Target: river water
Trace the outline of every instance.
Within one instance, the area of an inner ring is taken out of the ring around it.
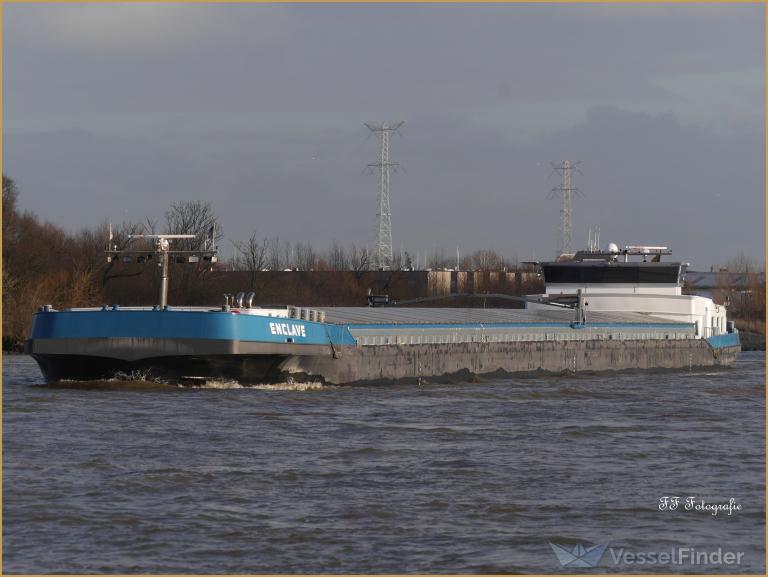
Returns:
[[[233,383],[220,383],[219,388],[179,389],[144,383],[106,383],[91,387],[45,387],[34,361],[24,355],[3,357],[3,568],[6,573],[396,573],[594,572],[765,573],[765,354],[744,352],[734,368],[704,371],[625,373],[413,386],[239,388]],[[562,568],[549,542],[567,548],[607,544],[597,568]],[[685,510],[686,497],[712,504],[736,503],[742,510]],[[661,497],[682,497],[676,511],[658,509]],[[693,564],[679,553],[688,547],[706,555]],[[741,554],[739,564],[723,561],[726,553]],[[654,554],[678,552],[677,563]]]

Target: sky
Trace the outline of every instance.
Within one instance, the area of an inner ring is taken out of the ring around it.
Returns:
[[[109,221],[160,219],[172,201],[210,200],[223,227],[225,252],[252,233],[326,247],[333,241],[373,246],[376,232],[376,177],[365,168],[378,157],[378,143],[363,123],[407,121],[391,141],[390,157],[402,166],[391,178],[393,249],[426,254],[441,246],[450,254],[488,248],[522,260],[554,257],[559,225],[559,201],[549,193],[559,182],[549,162],[581,161],[573,221],[574,248],[586,248],[589,226],[601,227],[601,243],[669,245],[677,257],[704,271],[741,253],[761,262],[765,260],[765,17],[763,4],[709,5],[530,5],[12,4],[3,6],[3,172],[17,181],[20,206],[70,230]]]

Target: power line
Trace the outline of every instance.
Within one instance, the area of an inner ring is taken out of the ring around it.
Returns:
[[[391,132],[396,131],[405,123],[401,121],[391,125],[386,122],[377,127],[366,123],[365,126],[372,132],[380,134],[380,154],[378,162],[367,164],[370,169],[378,169],[379,182],[377,198],[377,222],[376,245],[373,257],[374,267],[380,270],[388,270],[392,267],[393,257],[389,184],[390,178],[390,169],[398,167],[399,163],[389,161],[389,137]]]
[[[573,179],[572,174],[574,170],[579,170],[580,161],[574,162],[566,160],[557,165],[551,162],[553,170],[559,173],[561,177],[561,181],[560,186],[553,188],[552,192],[560,197],[561,201],[559,231],[557,248],[558,256],[565,254],[573,254],[572,245],[572,220],[573,212],[572,205],[573,195],[580,193],[579,189],[573,186]]]

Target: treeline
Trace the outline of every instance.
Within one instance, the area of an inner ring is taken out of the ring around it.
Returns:
[[[12,179],[2,177],[2,259],[3,349],[26,338],[32,314],[40,304],[56,302],[61,307],[96,304],[100,299],[99,282],[103,276],[102,272],[104,259],[104,236],[95,231],[84,231],[75,235],[68,234],[54,224],[42,222],[32,213],[19,211],[17,207],[18,192]]]
[[[716,288],[713,292],[713,298],[716,302],[727,305],[729,317],[734,320],[738,330],[765,335],[766,303],[766,288],[764,272],[764,268],[757,265],[743,253],[739,251],[738,255],[718,268],[716,275]]]
[[[300,242],[293,244],[276,236],[272,237],[264,236],[260,238],[255,230],[246,241],[232,241],[235,255],[229,262],[230,270],[249,271],[282,271],[286,270],[307,271],[359,271],[376,269],[369,248],[352,244],[346,247],[335,240],[327,250],[318,249],[308,242]],[[444,249],[437,249],[429,253],[419,254],[404,250],[393,254],[391,269],[402,271],[425,270],[458,270],[471,271],[503,271],[515,269],[519,266],[517,257],[507,258],[493,250],[478,250],[463,257],[457,262],[457,258],[448,256]]]
[[[2,271],[3,349],[18,348],[28,335],[33,314],[44,303],[59,308],[98,306],[105,304],[144,305],[154,302],[159,287],[156,265],[106,259],[107,240],[111,231],[110,249],[120,250],[137,245],[127,237],[133,234],[171,233],[197,235],[194,240],[175,241],[174,248],[198,251],[213,227],[218,241],[223,240],[222,228],[209,203],[193,201],[172,204],[161,221],[125,222],[112,229],[107,222],[72,233],[29,212],[20,210],[18,205],[19,191],[14,181],[2,175],[3,262]],[[299,296],[330,294],[346,296],[348,301],[336,304],[363,304],[367,288],[379,290],[405,282],[394,273],[418,268],[445,269],[455,267],[455,262],[438,250],[427,256],[403,251],[394,255],[393,272],[382,283],[381,276],[365,274],[373,268],[369,249],[352,244],[344,246],[335,240],[327,250],[320,250],[306,242],[292,243],[277,237],[260,237],[254,232],[247,240],[232,242],[234,256],[212,267],[210,263],[172,264],[169,302],[175,305],[196,305],[211,304],[212,295],[218,300],[221,291],[258,290],[267,298],[277,298],[276,291],[295,285],[294,293]],[[280,287],[264,286],[263,271],[349,271],[354,274],[311,278],[322,279],[322,286],[303,286],[299,277],[288,281],[282,278]],[[515,260],[507,260],[490,249],[466,255],[460,264],[463,270],[502,270],[514,266]],[[426,295],[404,293],[403,299]],[[239,271],[239,274],[223,274],[228,271]]]
[[[196,235],[194,240],[175,241],[174,248],[198,252],[212,229],[220,243],[224,235],[210,204],[196,201],[173,203],[166,212],[162,221],[126,222],[112,229],[107,222],[72,233],[18,208],[19,191],[12,179],[2,176],[2,265],[3,349],[17,349],[27,337],[34,312],[44,303],[59,308],[98,306],[105,304],[144,305],[156,302],[159,281],[154,261],[142,263],[106,259],[107,239],[112,250],[135,248],[138,241],[130,241],[128,235],[162,233]],[[284,304],[289,297],[301,305],[364,305],[367,290],[389,293],[401,300],[433,294],[435,287],[424,287],[427,277],[407,272],[426,269],[436,271],[456,269],[456,258],[439,249],[426,256],[404,251],[395,254],[391,272],[374,273],[370,250],[353,244],[344,246],[335,240],[325,251],[305,242],[292,243],[278,237],[261,237],[254,231],[246,241],[232,241],[233,256],[225,262],[172,263],[169,302],[175,306],[218,304],[222,292],[256,291],[258,304]],[[712,297],[729,306],[729,312],[741,329],[765,334],[765,279],[752,273],[749,286],[731,286],[733,276],[724,272],[753,272],[760,269],[741,254],[723,267],[722,280]],[[524,266],[514,287],[498,279],[508,278],[504,271],[521,271],[516,258],[509,259],[492,250],[481,250],[462,257],[457,267],[463,271],[478,271],[478,284],[471,292],[539,293],[543,290],[540,280]],[[328,274],[333,271],[348,271],[343,274]]]
[[[43,304],[51,304],[57,308],[100,306],[120,291],[121,280],[139,277],[153,289],[157,288],[156,267],[123,263],[119,259],[108,262],[106,252],[111,226],[106,223],[74,233],[67,232],[57,225],[42,221],[33,213],[18,209],[19,190],[12,178],[2,177],[2,257],[3,349],[17,348],[27,338],[33,313]],[[128,235],[170,231],[177,234],[194,234],[198,236],[194,241],[181,241],[179,248],[196,251],[216,219],[209,204],[198,202],[174,203],[165,214],[163,226],[148,219],[145,223],[126,222],[112,229],[111,248],[121,250],[131,244]],[[175,268],[177,290],[186,302],[194,301],[211,270],[205,263]],[[125,304],[134,304],[130,295],[126,295]]]

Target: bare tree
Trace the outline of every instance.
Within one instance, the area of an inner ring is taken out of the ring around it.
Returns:
[[[355,273],[355,276],[359,279],[362,275],[363,272],[369,270],[370,266],[370,255],[367,247],[361,247],[359,248],[353,243],[349,252],[349,258],[352,269]]]
[[[15,214],[18,195],[18,191],[14,180],[2,174],[2,209],[3,231],[3,240],[5,245],[7,229],[9,229],[10,218]]]
[[[4,309],[6,309],[7,297],[8,291],[14,289],[17,283],[14,275],[9,266],[9,261],[11,257],[11,250],[14,243],[12,238],[16,223],[16,206],[18,193],[14,180],[2,174],[2,251],[3,265],[2,269],[3,279],[3,299]]]
[[[265,237],[259,240],[257,236],[257,232],[254,230],[248,240],[244,242],[240,241],[233,241],[232,243],[237,252],[233,260],[233,268],[236,270],[242,270],[250,272],[250,285],[252,289],[255,286],[256,280],[256,274],[266,268],[268,261],[270,244],[269,239]]]
[[[201,251],[206,249],[206,243],[210,237],[217,243],[223,236],[221,228],[209,202],[195,201],[185,201],[172,204],[169,210],[165,213],[166,227],[166,232],[170,234],[191,234],[196,236],[191,239],[176,239],[171,248],[178,250]],[[176,267],[171,283],[171,287],[181,304],[191,304],[206,293],[206,282],[209,276],[210,264],[201,259],[196,265],[186,264]]]
[[[447,266],[448,258],[447,260],[445,249],[441,248],[437,249],[430,254],[427,260],[427,268],[434,269],[446,268]]]
[[[273,271],[278,271],[283,269],[281,243],[278,235],[269,240],[268,268]]]
[[[292,246],[289,240],[283,243],[281,259],[284,264],[284,268],[289,269],[295,268],[294,254]]]
[[[403,269],[403,263],[404,259],[402,250],[398,251],[394,251],[392,261],[391,270],[396,271]]]
[[[738,273],[747,273],[754,272],[758,269],[753,262],[743,251],[739,251],[736,255],[726,263],[725,267],[729,272]]]
[[[317,265],[318,256],[315,250],[309,242],[300,242],[296,244],[295,253],[296,257],[296,267],[300,270],[314,270]]]
[[[157,234],[157,219],[153,219],[149,217],[146,217],[144,226],[144,234]]]
[[[414,260],[412,255],[408,251],[404,251],[403,253],[401,265],[402,270],[413,271],[415,266]]]
[[[98,238],[88,240],[96,245],[100,244],[100,251],[104,251],[107,242],[110,250],[125,250],[132,242],[128,236],[142,233],[144,229],[142,225],[130,221],[126,221],[113,228],[112,233],[112,238],[109,238],[107,227],[103,224],[98,234],[103,235],[100,240],[100,243]],[[102,270],[101,279],[102,286],[106,286],[108,282],[114,279],[139,276],[144,274],[144,266],[135,270],[128,270],[120,264],[119,260],[106,261],[106,255],[102,252],[102,258],[104,259],[105,265]]]
[[[497,270],[502,268],[503,259],[495,251],[486,249],[475,251],[472,255],[472,259],[475,270]]]
[[[349,269],[349,262],[345,248],[334,239],[328,254],[328,262],[330,270],[340,271]]]
[[[174,248],[181,250],[203,250],[206,240],[213,234],[217,243],[223,237],[222,230],[209,202],[195,201],[185,201],[171,204],[170,209],[165,213],[166,227],[166,232],[170,234],[190,234],[195,235],[195,239],[177,239],[174,243]]]

